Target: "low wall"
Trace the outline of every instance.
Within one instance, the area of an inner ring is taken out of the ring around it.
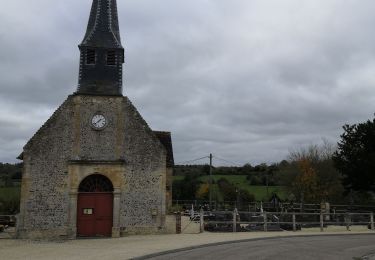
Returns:
[[[190,221],[190,217],[186,216],[181,216],[181,233],[184,234],[196,234],[200,233],[200,222]],[[174,215],[167,215],[166,220],[166,232],[170,234],[176,234],[176,216]]]

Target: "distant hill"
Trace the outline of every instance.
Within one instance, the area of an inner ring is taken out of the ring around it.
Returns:
[[[238,199],[250,201],[268,201],[275,194],[282,199],[287,199],[287,189],[282,185],[278,175],[279,171],[279,166],[275,164],[270,166],[264,164],[258,165],[254,167],[249,164],[241,166],[212,167],[212,199],[219,201],[236,200]],[[209,165],[176,165],[174,171],[174,185],[173,196],[174,200],[208,199],[209,190]]]

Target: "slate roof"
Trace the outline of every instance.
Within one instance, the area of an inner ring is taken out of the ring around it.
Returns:
[[[153,131],[153,132],[157,137],[166,149],[167,151],[167,167],[172,167],[174,166],[174,162],[173,151],[171,133],[169,132],[157,131]]]
[[[116,0],[92,0],[92,5],[86,33],[82,42],[79,46],[80,52],[80,62],[78,86],[76,94],[93,95],[122,96],[122,84],[123,70],[122,65],[124,62],[124,49],[121,44]]]
[[[84,38],[80,46],[100,47],[107,48],[122,48],[120,34],[118,18],[117,9],[117,5],[116,0],[93,0],[91,11],[86,33]]]

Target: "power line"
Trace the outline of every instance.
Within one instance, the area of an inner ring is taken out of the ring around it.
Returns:
[[[231,161],[218,157],[214,155],[215,156],[212,156],[218,160],[228,163],[233,165],[242,166],[243,164],[238,163]]]
[[[236,162],[235,162],[221,158],[215,155],[213,155],[213,159],[214,158],[220,161],[228,163],[234,166],[242,166],[243,164]],[[207,156],[203,156],[205,157],[202,157],[186,161],[176,163],[179,165],[189,164],[197,161],[205,159],[209,159],[211,157]]]
[[[209,156],[205,156],[203,157],[187,161],[177,163],[178,165],[189,164],[193,162],[194,162],[204,159],[209,158]]]

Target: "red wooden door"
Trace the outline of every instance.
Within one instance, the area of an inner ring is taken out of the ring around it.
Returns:
[[[103,236],[110,237],[112,233],[113,217],[113,193],[79,193],[78,197],[77,214],[77,236],[86,237],[92,237]]]

